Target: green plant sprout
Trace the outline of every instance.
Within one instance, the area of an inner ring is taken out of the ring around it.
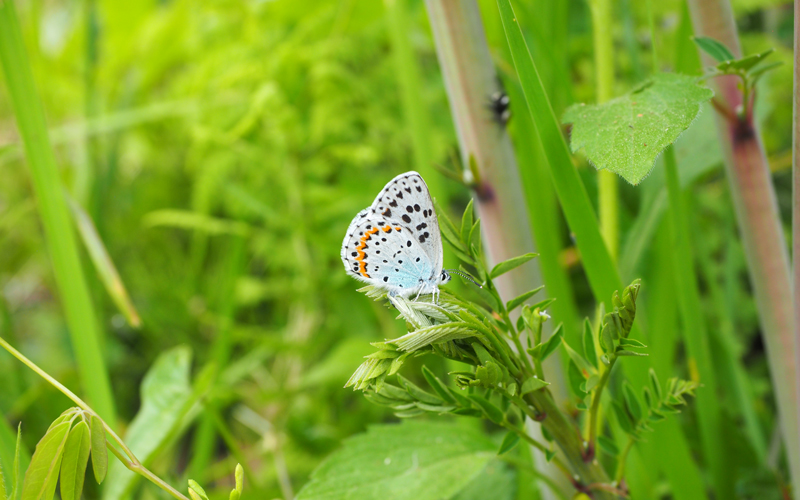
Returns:
[[[6,494],[4,485],[0,487],[0,500],[17,500],[17,492],[21,493],[22,500],[50,500],[54,497],[57,484],[60,484],[60,493],[62,500],[80,499],[83,487],[85,473],[91,456],[93,474],[99,485],[104,481],[108,468],[108,450],[128,469],[144,477],[175,498],[181,500],[209,500],[204,491],[194,480],[189,479],[189,497],[184,495],[145,467],[108,424],[86,403],[0,337],[0,344],[3,348],[78,405],[68,409],[55,419],[37,445],[23,480],[19,478],[20,429],[18,433],[13,472],[10,478],[11,494]],[[229,500],[240,500],[243,486],[243,467],[238,463],[235,469],[235,488],[230,492]],[[6,482],[0,469],[0,485]]]
[[[693,40],[698,48],[713,58],[719,64],[707,68],[702,80],[724,75],[733,75],[740,78],[740,88],[742,92],[742,105],[737,109],[732,111],[717,100],[712,99],[712,103],[719,112],[730,119],[737,119],[742,122],[746,122],[752,117],[755,95],[755,85],[763,75],[781,65],[781,61],[761,64],[775,50],[771,48],[761,53],[736,58],[733,54],[724,44],[710,37],[694,37]]]
[[[607,399],[619,427],[628,438],[623,451],[619,452],[615,442],[626,441],[620,435],[615,439],[605,431],[601,407],[612,369],[620,358],[642,356],[645,345],[630,336],[640,285],[639,279],[612,297],[613,310],[603,315],[598,329],[585,320],[582,354],[564,340],[562,325],[557,326],[549,338],[543,339],[543,324],[550,319],[545,309],[554,299],[546,299],[532,305],[524,304],[543,288],[536,288],[512,300],[503,301],[493,280],[534,258],[536,254],[528,254],[499,263],[490,270],[485,267],[479,237],[480,220],[474,220],[471,203],[465,211],[459,229],[439,211],[442,234],[464,265],[463,271],[474,273],[485,285],[476,291],[482,298],[477,302],[466,300],[449,291],[442,291],[438,304],[422,298],[416,301],[388,295],[382,290],[369,286],[360,289],[369,297],[396,309],[408,328],[408,333],[398,338],[371,344],[377,348],[355,372],[345,386],[361,391],[374,403],[392,408],[399,417],[413,417],[427,413],[459,415],[486,419],[508,431],[497,454],[506,453],[521,440],[539,450],[565,474],[576,490],[600,498],[625,497],[624,464],[630,448],[653,423],[678,409],[697,386],[694,382],[671,379],[663,391],[655,374],[651,369],[649,384],[638,395],[628,380]],[[584,437],[577,423],[554,397],[541,364],[560,347],[565,351],[569,360],[567,372],[571,390],[578,401],[576,407],[590,423]],[[406,360],[425,354],[433,354],[465,364],[470,369],[451,372],[452,386],[448,384],[423,365],[421,374],[430,389],[421,387],[399,373]],[[596,458],[598,445],[608,456],[617,457],[617,469],[612,481]],[[541,424],[546,443],[533,438],[524,427],[526,417]],[[521,311],[516,321],[511,318],[517,308]]]

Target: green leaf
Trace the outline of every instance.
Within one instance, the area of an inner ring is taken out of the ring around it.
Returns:
[[[242,465],[237,463],[235,470],[235,491],[241,494],[243,491],[244,471]]]
[[[504,418],[504,414],[502,410],[486,399],[476,394],[471,394],[467,397],[476,404],[484,413],[488,419],[495,423],[499,424],[503,422]]]
[[[95,416],[91,416],[90,420],[91,426],[90,428],[91,454],[93,473],[98,484],[102,483],[106,475],[108,468],[108,454],[104,426],[101,420]]]
[[[551,336],[548,340],[528,350],[529,354],[542,361],[546,360],[558,347],[561,343],[563,336],[563,331],[562,324],[559,324]]]
[[[204,490],[195,480],[190,479],[188,480],[189,490],[189,494],[194,493],[196,494],[191,496],[196,497],[203,500],[208,500],[208,497]]]
[[[198,413],[199,407],[196,403],[204,393],[200,391],[193,391],[189,379],[192,354],[187,346],[180,346],[162,353],[156,360],[143,379],[141,386],[141,407],[131,423],[124,439],[128,446],[141,462],[147,464],[155,457],[157,452],[184,426]],[[130,471],[119,461],[113,461],[108,468],[108,476],[103,493],[103,500],[115,500],[127,497],[139,475]]]
[[[693,37],[693,40],[698,47],[713,58],[718,62],[728,61],[734,59],[735,57],[725,45],[715,39],[708,37]]]
[[[620,346],[625,347],[642,348],[646,348],[647,346],[641,342],[635,339],[631,338],[621,338],[619,342]]]
[[[771,48],[761,53],[747,56],[729,61],[722,62],[715,67],[723,73],[742,71],[747,71],[762,61],[775,50]]]
[[[583,345],[585,356],[595,369],[599,369],[597,353],[594,339],[594,335],[591,324],[587,318],[585,318],[584,324]]]
[[[91,431],[85,420],[82,420],[70,430],[64,451],[61,467],[60,484],[61,500],[80,500],[91,447]]]
[[[369,430],[346,441],[340,450],[334,453],[313,472],[310,480],[297,495],[297,500],[335,500],[387,498],[390,493],[392,500],[436,500],[450,498],[462,490],[486,468],[496,454],[496,444],[486,438],[480,430],[473,427],[447,422],[406,421],[401,424],[372,426]]]
[[[581,371],[583,378],[588,379],[591,375],[596,373],[596,371],[592,365],[579,353],[570,347],[566,340],[562,338],[562,344],[567,352],[571,359]]]
[[[649,355],[645,353],[641,353],[625,350],[619,350],[614,354],[617,356],[626,356],[645,357]]]
[[[518,444],[520,439],[518,434],[512,431],[508,431],[505,436],[497,453],[499,456],[514,448]]]
[[[624,431],[629,434],[634,434],[635,430],[632,422],[631,421],[630,417],[623,407],[616,401],[612,402],[612,407],[617,418],[617,422]]]
[[[398,381],[403,385],[411,396],[416,400],[433,405],[441,405],[443,401],[436,396],[422,389],[401,375],[397,374]]]
[[[660,401],[662,398],[662,390],[657,376],[653,368],[650,368],[648,373],[651,386],[656,400]]]
[[[597,439],[598,444],[601,449],[606,453],[611,456],[615,456],[619,455],[619,450],[613,440],[603,435],[599,435]]]
[[[751,79],[754,85],[763,74],[782,65],[784,63],[781,61],[777,61],[771,63],[760,66],[751,70],[748,74]]]
[[[446,213],[435,199],[434,201],[435,207],[436,207],[437,219],[439,223],[440,230],[444,239],[448,241],[450,245],[464,254],[469,253],[467,248],[460,239],[459,232],[453,223],[446,214]],[[467,255],[467,259],[471,259]]]
[[[549,462],[555,457],[556,453],[556,451],[554,450],[545,450],[545,455],[547,462]]]
[[[651,171],[657,158],[666,147],[674,142],[683,131],[687,129],[699,112],[700,104],[710,99],[714,92],[697,84],[695,77],[677,74],[662,73],[654,75],[652,80],[641,85],[628,94],[598,105],[577,104],[570,107],[566,112],[563,119],[564,123],[572,123],[571,146],[573,152],[583,149],[587,158],[598,170],[607,169],[616,173],[632,184],[639,184]]]
[[[474,222],[473,217],[473,201],[471,198],[468,204],[464,211],[462,218],[460,235],[463,242],[469,242],[469,239],[472,228]]]
[[[422,371],[423,375],[430,386],[444,401],[453,404],[457,404],[456,400],[447,387],[436,375],[425,366],[423,366]]]
[[[522,386],[520,393],[520,395],[524,395],[530,392],[538,390],[550,384],[549,383],[536,377],[537,376],[532,376],[525,381]]]
[[[21,424],[19,422],[13,464],[12,490],[9,496],[10,500],[17,500],[21,493],[22,483],[20,473],[20,454],[22,446],[21,433]]]
[[[543,289],[545,285],[542,285],[519,296],[507,302],[506,307],[506,311],[510,312],[516,308],[521,305],[527,300]]]
[[[630,383],[626,382],[623,387],[624,400],[627,408],[636,423],[641,421],[643,416],[642,406]]]
[[[536,257],[539,254],[533,253],[527,253],[501,262],[493,267],[490,273],[490,277],[493,279],[518,267]]]
[[[2,463],[0,463],[0,500],[8,500],[8,496],[6,488],[6,482],[5,477],[3,473],[2,467]]]
[[[583,390],[584,384],[586,380],[577,366],[574,361],[570,360],[568,367],[568,380],[574,395],[575,395],[582,399],[586,395]]]
[[[55,492],[59,469],[62,460],[64,447],[68,437],[68,432],[71,425],[71,421],[64,421],[49,429],[37,445],[30,464],[26,473],[22,493],[22,500],[51,500]]]
[[[519,497],[517,495],[517,475],[511,467],[499,460],[493,460],[487,464],[485,468],[458,494],[451,499],[454,500],[514,500]]]

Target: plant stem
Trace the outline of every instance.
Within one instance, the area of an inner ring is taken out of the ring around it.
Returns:
[[[486,39],[478,5],[474,0],[425,0],[437,50],[437,54],[444,79],[460,147],[462,164],[468,169],[472,157],[477,165],[478,176],[475,180],[476,208],[482,221],[481,228],[488,263],[492,265],[521,254],[536,251],[513,148],[505,128],[499,125],[487,107],[490,97],[501,90],[494,63]],[[534,260],[498,278],[496,284],[502,297],[515,297],[542,283],[538,262]]]
[[[598,427],[598,423],[600,411],[600,404],[603,390],[610,377],[610,374],[617,360],[615,357],[611,362],[610,365],[606,367],[594,392],[590,409],[590,418],[588,444],[587,448],[592,451],[596,450],[596,442]]]
[[[798,365],[800,361],[800,343],[795,338],[793,305],[788,254],[768,164],[758,129],[752,119],[752,113],[748,113],[745,120],[731,120],[721,116],[717,116],[717,125],[726,159],[725,163],[757,307],[769,364],[792,481],[796,485],[800,485],[800,389],[798,382]],[[741,51],[731,6],[727,0],[688,0],[696,35],[713,37],[725,45],[738,57]],[[728,109],[736,110],[743,102],[736,75],[717,77],[711,82],[716,88],[716,96]],[[706,57],[706,64],[713,63]]]
[[[591,16],[594,46],[594,57],[596,81],[596,96],[598,104],[605,102],[613,97],[614,73],[613,44],[611,27],[613,26],[611,0],[589,0]],[[618,180],[616,174],[606,170],[599,170],[598,175],[599,207],[599,215],[601,232],[612,260],[616,261],[619,248],[619,207]]]
[[[84,401],[22,354],[0,337],[0,346],[61,392],[81,408],[99,419],[103,424],[106,433],[111,437],[107,439],[111,451],[128,469],[143,476],[177,498],[184,500],[188,499],[144,467],[124,442],[105,421]],[[124,454],[114,447],[111,442],[122,448]]]
[[[624,474],[627,458],[629,453],[636,441],[632,436],[629,436],[628,442],[620,455],[618,459],[617,468],[615,475],[614,481],[618,484],[623,480]]]
[[[0,1],[0,63],[5,74],[6,85],[24,145],[55,277],[77,361],[81,384],[100,415],[112,422],[116,420],[113,396],[101,348],[101,334],[81,264],[69,212],[63,197],[62,188],[54,154],[50,143],[44,110],[38,94],[24,45],[13,0]]]
[[[519,469],[525,469],[534,476],[543,482],[562,500],[569,500],[569,496],[563,491],[560,486],[547,476],[543,474],[537,469],[530,464],[526,463],[521,460],[508,456],[508,454],[498,455],[497,458],[515,466]]]
[[[800,97],[798,93],[800,89],[800,34],[800,0],[795,0],[794,5],[794,67],[793,90],[793,116],[792,173],[793,179],[792,202],[792,223],[793,283],[793,305],[795,352],[794,362],[796,369],[800,368],[800,170],[800,118]],[[793,467],[792,482],[796,491],[800,487],[800,475],[797,467]],[[795,391],[796,399],[800,405],[800,382],[798,382]],[[795,430],[800,429],[800,410],[797,410],[797,418]]]

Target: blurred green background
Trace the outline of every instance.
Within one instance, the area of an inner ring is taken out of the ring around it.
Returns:
[[[186,473],[211,489],[218,478],[223,492],[237,458],[244,456],[256,481],[245,488],[249,498],[285,498],[302,487],[314,467],[346,438],[374,423],[396,420],[390,412],[341,387],[371,348],[368,343],[404,333],[393,314],[357,293],[358,284],[345,275],[338,253],[347,224],[395,174],[414,169],[424,173],[438,201],[458,214],[470,197],[466,189],[438,172],[434,164],[453,170],[458,146],[423,2],[412,0],[274,1],[102,0],[60,1],[29,0],[16,2],[22,29],[47,118],[64,186],[91,217],[143,322],[134,329],[112,301],[88,258],[83,260],[100,326],[122,432],[139,409],[141,380],[160,354],[180,344],[191,347],[195,372],[213,359],[223,382],[208,397],[229,435],[204,441],[196,423],[190,424],[157,453],[152,469],[172,481],[184,480]],[[715,357],[728,346],[747,376],[747,395],[770,454],[760,463],[744,435],[742,409],[730,390],[721,395],[724,417],[737,452],[733,474],[741,498],[781,498],[783,467],[770,380],[709,107],[676,147],[682,178],[689,187],[697,262]],[[80,383],[27,168],[4,83],[0,83],[0,334],[57,379],[80,394]],[[776,58],[789,62],[764,78],[758,90],[758,113],[783,214],[790,209],[792,2],[772,0],[735,0],[734,4],[745,54],[776,47]],[[514,3],[557,114],[572,102],[594,102],[593,46],[588,7],[584,0],[545,0]],[[4,352],[0,352],[0,405],[6,432],[22,420],[25,445],[31,451],[49,423],[71,403]],[[615,3],[616,95],[625,92],[649,73],[650,38],[645,3],[623,0]],[[675,298],[657,239],[644,241],[637,263],[621,262],[624,280],[642,275],[644,299],[660,305],[648,320],[662,331],[678,329]],[[641,234],[641,216],[664,182],[658,168],[640,187],[621,186],[623,249]],[[594,303],[564,224],[554,238],[570,280],[570,293],[581,315],[593,315]],[[516,84],[493,0],[479,2],[498,69],[510,89]],[[653,3],[660,49],[674,55],[684,4],[671,0]],[[418,78],[412,99],[402,99],[404,63],[397,57],[398,43],[409,44]],[[417,164],[413,140],[414,115],[424,117],[429,164]],[[679,336],[673,332],[675,356],[666,373],[691,378]],[[678,418],[695,452],[699,448],[692,405]],[[391,37],[393,15],[386,5],[404,10],[408,25],[401,40]],[[581,159],[580,171],[591,196],[596,199],[596,173]],[[534,139],[516,134],[514,116],[509,124],[520,153]],[[135,498],[161,498],[151,485],[137,488]],[[726,392],[726,359],[715,359]],[[86,499],[99,497],[98,488],[87,481]],[[512,102],[513,113],[525,113],[522,103]],[[670,498],[666,483],[659,491]]]

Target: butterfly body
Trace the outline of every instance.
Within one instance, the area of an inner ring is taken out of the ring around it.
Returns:
[[[405,297],[429,293],[436,297],[439,285],[448,282],[451,276],[443,269],[442,244],[436,215],[428,188],[421,176],[415,172],[407,172],[392,179],[377,196],[371,206],[358,213],[349,226],[342,245],[341,257],[348,274],[361,281],[387,290],[390,295],[400,295]]]

